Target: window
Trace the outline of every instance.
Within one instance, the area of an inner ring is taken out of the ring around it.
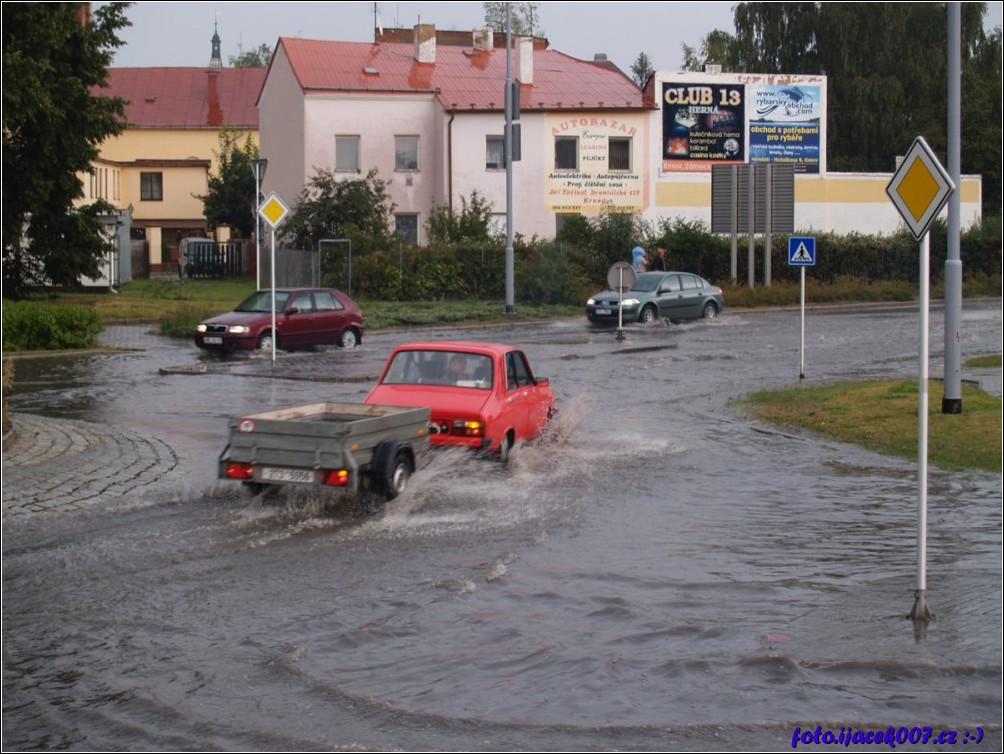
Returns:
[[[504,154],[504,137],[490,135],[486,137],[486,170],[500,170],[505,169]]]
[[[335,136],[336,146],[335,168],[336,172],[360,172],[359,145],[359,136]]]
[[[418,243],[418,214],[395,214],[395,231],[403,240],[414,245]]]
[[[609,165],[609,170],[626,171],[631,171],[631,139],[620,137],[610,137],[608,145]]]
[[[317,311],[337,311],[344,308],[340,302],[329,292],[315,292],[314,295],[315,306]]]
[[[415,136],[395,136],[395,171],[417,171],[419,163],[418,148],[419,137]]]
[[[578,137],[562,137],[560,136],[555,138],[555,169],[562,170],[578,170]]]
[[[163,201],[163,173],[140,173],[140,199],[143,201]]]

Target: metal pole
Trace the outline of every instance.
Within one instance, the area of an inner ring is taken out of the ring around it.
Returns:
[[[749,215],[748,220],[748,287],[752,290],[755,286],[755,177],[754,167],[752,164],[748,166],[748,211]]]
[[[917,535],[917,589],[914,593],[914,606],[909,616],[915,620],[927,620],[932,616],[928,606],[928,577],[927,570],[928,548],[928,365],[930,305],[931,290],[931,233],[925,233],[921,243],[921,359],[918,414],[918,455],[919,459],[917,479],[918,496]]]
[[[772,208],[772,166],[768,163],[765,167],[765,193],[764,248],[764,283],[766,287],[770,287],[772,283],[771,253],[772,249],[772,226],[771,222]]]
[[[506,2],[506,62],[504,139],[506,174],[506,203],[507,219],[505,261],[505,313],[510,314],[515,313],[514,300],[514,247],[513,214],[512,135],[512,117],[513,113],[512,92],[512,73],[511,2]]]
[[[272,365],[274,368],[276,357],[277,332],[276,327],[276,314],[275,309],[276,299],[275,286],[276,288],[275,257],[275,229],[273,228],[271,234],[271,257],[270,262],[271,284],[271,324],[272,340],[271,357]]]
[[[731,214],[730,223],[731,232],[730,261],[730,279],[733,284],[737,284],[738,272],[738,264],[737,260],[738,254],[738,165],[732,165],[730,172],[730,195],[731,199],[730,204],[730,210]]]
[[[960,256],[961,186],[961,2],[949,2],[948,7],[948,119],[947,129],[948,173],[956,188],[948,202],[947,252],[944,275],[945,304],[944,349],[944,394],[942,408],[944,414],[962,414],[961,375],[962,264]]]
[[[805,363],[805,295],[806,279],[805,266],[800,267],[800,282],[801,280],[800,295],[801,325],[800,332],[800,367],[799,376],[802,380],[805,375],[805,371],[804,367]]]

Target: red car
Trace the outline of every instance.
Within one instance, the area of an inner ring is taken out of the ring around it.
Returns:
[[[305,288],[288,288],[275,290],[275,328],[278,335],[276,347],[285,349],[330,344],[351,348],[360,343],[365,328],[361,308],[349,297],[337,289]],[[262,349],[272,350],[271,307],[272,290],[257,290],[230,312],[210,318],[196,326],[195,344],[204,349],[225,351]]]
[[[439,341],[407,343],[397,346],[392,352],[377,384],[365,399],[365,403],[430,408],[430,444],[434,446],[461,446],[496,453],[504,462],[515,442],[533,438],[543,430],[555,412],[555,400],[547,378],[535,378],[523,352],[511,346],[478,342]]]

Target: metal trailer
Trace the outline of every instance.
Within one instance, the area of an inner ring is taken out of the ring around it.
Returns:
[[[231,422],[229,443],[218,458],[219,478],[237,480],[254,485],[323,485],[355,491],[367,490],[390,500],[402,492],[415,468],[419,453],[428,447],[429,409],[352,403],[324,402],[247,415]]]

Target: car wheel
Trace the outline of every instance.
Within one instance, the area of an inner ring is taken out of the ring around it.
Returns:
[[[272,335],[270,330],[265,330],[259,337],[257,345],[258,350],[263,351],[271,351],[273,346],[272,339]],[[275,347],[279,347],[277,343]]]
[[[715,319],[718,313],[718,309],[716,304],[712,302],[708,302],[704,307],[702,314],[703,318],[707,320]]]
[[[414,470],[409,457],[404,451],[400,451],[396,454],[392,470],[387,479],[385,487],[385,495],[388,500],[395,498],[405,490],[409,480]]]
[[[338,341],[338,346],[345,348],[352,348],[358,345],[360,341],[358,334],[354,328],[348,328],[340,334]]]
[[[512,433],[506,433],[501,440],[498,451],[498,460],[503,464],[507,464],[512,446]]]
[[[658,313],[656,307],[651,305],[647,305],[641,310],[640,321],[645,324],[651,324],[658,320]]]

